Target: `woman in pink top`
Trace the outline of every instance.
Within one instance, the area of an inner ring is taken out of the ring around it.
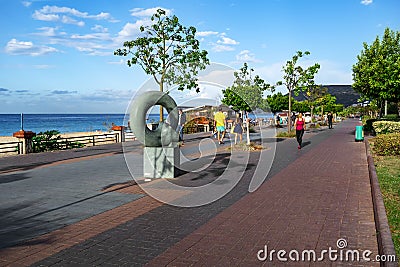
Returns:
[[[296,137],[297,141],[299,145],[298,144],[298,149],[301,149],[302,143],[302,138],[304,133],[305,127],[305,120],[302,115],[304,114],[300,113],[299,112],[298,116],[295,121]]]

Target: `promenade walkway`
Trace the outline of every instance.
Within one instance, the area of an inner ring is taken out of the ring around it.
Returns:
[[[378,262],[352,261],[340,261],[340,252],[343,260],[347,251],[358,250],[361,259],[362,252],[369,250],[371,260],[378,254],[378,250],[367,162],[364,143],[354,142],[354,128],[359,122],[350,119],[339,124],[333,129],[304,134],[305,147],[298,151],[295,139],[277,139],[266,141],[276,146],[274,160],[265,182],[253,193],[248,192],[249,184],[260,161],[259,152],[251,152],[243,177],[235,187],[221,199],[203,206],[188,208],[170,206],[152,198],[131,180],[132,171],[140,175],[141,164],[135,171],[127,169],[121,146],[115,145],[67,152],[70,156],[60,152],[41,154],[37,163],[33,158],[16,158],[0,159],[0,255],[0,266],[21,266],[25,265],[42,266],[140,266],[144,265],[155,266],[277,266],[287,264],[294,266],[324,266],[328,265],[379,266]],[[182,174],[174,183],[187,186],[196,186],[210,182],[226,168],[230,155],[226,147],[219,147],[214,161],[202,172]],[[195,159],[199,137],[187,141],[183,151]],[[127,159],[141,161],[141,146],[132,142]],[[293,261],[297,254],[293,250],[298,251],[300,260],[305,249],[307,257],[312,249],[322,261]],[[337,260],[330,260],[328,253],[322,250],[337,250]],[[285,249],[286,255],[279,254],[289,262],[280,261],[276,252]],[[171,199],[182,197],[179,193],[168,191]]]

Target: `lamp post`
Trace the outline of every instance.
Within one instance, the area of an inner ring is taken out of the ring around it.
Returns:
[[[21,113],[21,130],[23,130],[23,113]]]

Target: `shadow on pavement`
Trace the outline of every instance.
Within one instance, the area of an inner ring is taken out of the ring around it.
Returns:
[[[307,146],[311,144],[311,141],[306,141],[302,143],[303,148],[304,147]]]
[[[52,230],[48,222],[41,220],[37,218],[33,219],[26,218],[26,214],[30,209],[34,203],[26,203],[22,204],[18,204],[11,207],[4,208],[0,208],[0,249],[8,247],[15,246],[24,241],[24,245],[30,244],[29,241],[26,242],[27,239],[33,238],[41,234],[48,232]],[[44,239],[36,240],[35,239],[34,244],[43,243],[51,243],[50,238]],[[58,219],[62,221],[62,218]]]

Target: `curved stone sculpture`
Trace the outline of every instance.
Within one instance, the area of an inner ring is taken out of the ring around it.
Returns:
[[[130,114],[130,119],[129,119],[131,127],[137,139],[144,144],[145,147],[160,147],[169,146],[174,143],[178,143],[179,137],[175,129],[177,128],[178,120],[178,113],[177,106],[172,97],[165,93],[157,91],[150,91],[144,93],[136,98],[132,104],[132,108]],[[169,115],[169,123],[160,122],[156,130],[150,130],[146,125],[146,113],[154,105],[161,105],[166,109]]]

